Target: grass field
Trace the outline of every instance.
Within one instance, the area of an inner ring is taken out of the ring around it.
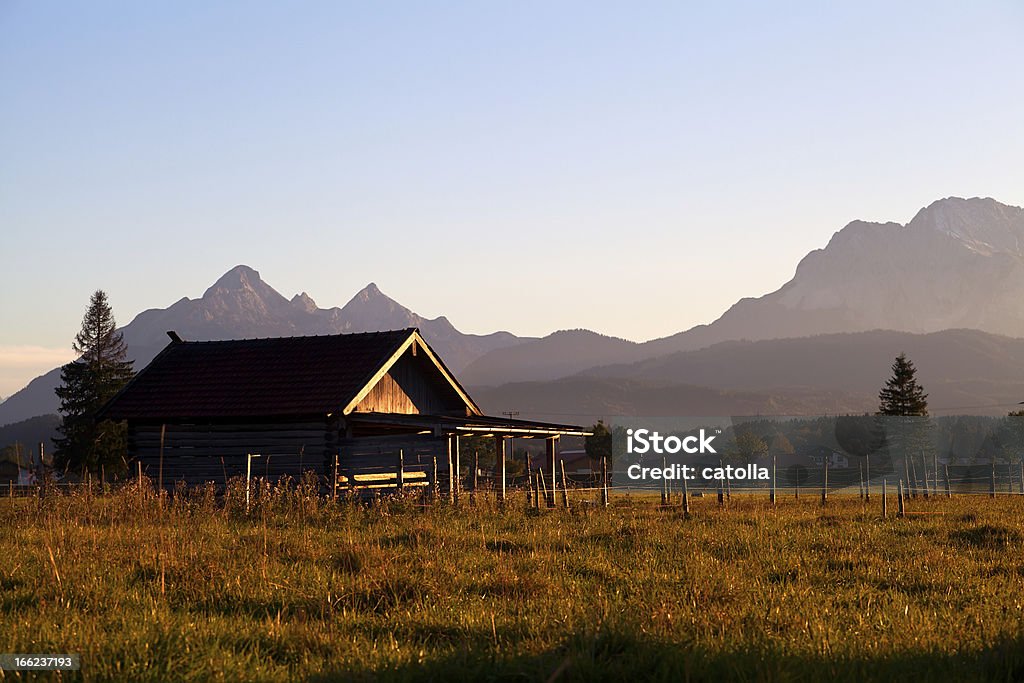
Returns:
[[[87,680],[692,680],[1021,680],[1024,672],[1024,498],[969,496],[913,502],[914,516],[881,521],[877,503],[867,508],[855,497],[834,496],[825,509],[809,496],[770,508],[764,496],[735,496],[724,511],[710,498],[693,500],[691,518],[639,501],[616,500],[609,510],[577,504],[573,510],[529,511],[520,496],[502,512],[491,504],[424,507],[409,498],[370,505],[333,503],[293,490],[264,496],[247,517],[237,496],[223,503],[199,492],[160,509],[130,492],[90,498],[82,495],[0,501],[0,649],[7,652],[78,652],[83,664],[78,676]]]

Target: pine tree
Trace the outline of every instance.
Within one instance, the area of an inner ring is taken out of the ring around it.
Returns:
[[[892,374],[879,394],[880,403],[878,413],[882,420],[890,457],[905,459],[904,471],[910,471],[906,464],[920,460],[922,477],[928,465],[927,457],[933,450],[931,422],[928,418],[927,395],[918,383],[916,377],[916,367],[902,352],[891,366]]]
[[[592,435],[585,438],[584,444],[586,455],[599,464],[602,458],[606,458],[609,465],[611,464],[613,448],[612,447],[612,434],[603,420],[599,419],[591,428]]]
[[[84,467],[94,472],[103,464],[112,471],[124,464],[125,432],[123,424],[95,420],[96,412],[133,377],[132,362],[125,359],[127,350],[121,333],[116,329],[116,325],[106,294],[98,289],[92,296],[80,330],[71,346],[80,358],[61,367],[61,385],[55,390],[59,399],[62,422],[59,427],[60,437],[55,439],[55,464],[58,468],[78,471]]]
[[[895,360],[892,366],[892,377],[886,382],[885,386],[879,393],[880,406],[877,414],[887,416],[916,417],[928,417],[927,396],[922,387],[917,383],[916,376],[917,370],[912,362],[902,352]]]

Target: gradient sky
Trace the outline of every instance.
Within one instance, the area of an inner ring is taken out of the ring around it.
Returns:
[[[1014,0],[969,3],[928,1],[632,3],[559,2],[471,3],[62,2],[5,0],[0,3],[0,396],[67,358],[91,291],[105,288],[122,325],[142,310],[197,296],[234,264],[247,263],[286,296],[305,290],[322,306],[342,305],[368,281],[423,316],[447,315],[462,331],[540,335],[575,326],[642,341],[713,320],[739,298],[771,292],[791,277],[800,258],[852,219],[909,221],[919,208],[945,196],[990,196],[1009,204],[1024,205],[1024,4]]]

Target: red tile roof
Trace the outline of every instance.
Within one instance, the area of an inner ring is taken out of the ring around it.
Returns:
[[[322,415],[342,410],[416,329],[408,329],[385,332],[204,342],[172,342],[118,395],[101,410],[100,417],[114,419],[208,418],[218,417]]]

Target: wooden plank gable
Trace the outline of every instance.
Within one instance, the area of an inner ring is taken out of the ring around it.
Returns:
[[[355,412],[373,412],[399,414],[423,414],[472,416],[483,414],[439,358],[429,349],[418,332],[413,331],[409,337],[377,371],[344,409],[342,414],[346,415]]]

